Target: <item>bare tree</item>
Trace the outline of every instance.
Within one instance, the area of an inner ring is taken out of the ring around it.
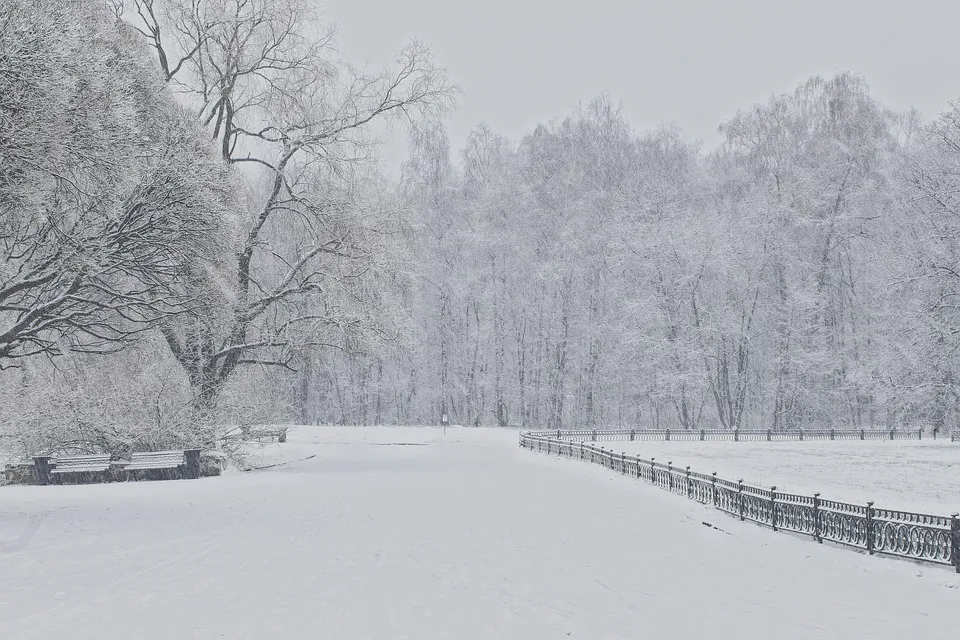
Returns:
[[[161,68],[171,84],[197,104],[202,122],[227,164],[243,168],[250,183],[263,187],[250,189],[237,242],[232,300],[213,323],[196,318],[187,326],[170,324],[163,329],[169,346],[190,377],[199,408],[209,408],[233,372],[244,364],[290,367],[297,349],[310,346],[344,347],[343,333],[373,328],[371,309],[363,309],[363,287],[352,286],[371,268],[377,235],[388,231],[360,187],[371,122],[392,118],[430,118],[449,106],[455,91],[423,46],[414,43],[401,53],[396,64],[376,74],[355,69],[335,54],[332,31],[321,26],[306,4],[296,0],[172,0],[133,0],[132,6],[117,5],[118,14],[130,20],[155,50]]]

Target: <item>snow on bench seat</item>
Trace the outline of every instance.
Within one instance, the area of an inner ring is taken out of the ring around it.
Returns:
[[[132,453],[130,463],[125,466],[125,471],[146,470],[171,469],[180,467],[186,463],[186,458],[185,451],[181,450],[177,451],[172,450],[168,451]]]
[[[87,472],[102,472],[107,471],[110,467],[112,457],[108,454],[91,455],[60,457],[55,458],[51,461],[53,466],[50,474],[82,473]]]

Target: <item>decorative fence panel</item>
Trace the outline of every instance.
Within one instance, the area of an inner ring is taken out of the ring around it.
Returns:
[[[520,433],[520,446],[535,451],[592,462],[717,509],[742,520],[811,537],[819,542],[828,541],[874,553],[953,567],[960,574],[960,515],[942,516],[876,508],[872,502],[861,505],[821,499],[819,493],[810,496],[778,492],[775,487],[763,488],[706,474],[640,457],[612,451],[592,443],[618,440],[667,439],[677,434],[668,430],[620,431],[559,431]],[[793,432],[742,431],[729,440],[767,438],[772,435],[795,434],[797,439],[879,439],[879,433],[891,440],[923,437],[916,431],[873,431],[805,430]],[[726,432],[686,431],[681,439],[690,439],[687,434],[695,434],[700,439]],[[960,436],[951,435],[951,441],[960,440]]]

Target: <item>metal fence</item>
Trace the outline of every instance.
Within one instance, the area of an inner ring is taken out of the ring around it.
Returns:
[[[607,434],[620,434],[624,432],[556,431],[520,434],[520,446],[531,450],[591,462],[713,507],[735,517],[772,528],[810,536],[821,544],[824,540],[864,550],[871,554],[880,554],[953,567],[960,574],[960,514],[941,516],[877,508],[872,501],[861,505],[822,499],[819,493],[809,496],[779,492],[775,487],[763,488],[721,478],[716,473],[706,474],[692,471],[690,467],[682,468],[609,450],[575,438],[584,433],[601,442]],[[640,433],[653,433],[634,431],[632,440]]]
[[[614,430],[563,430],[530,432],[531,435],[555,436],[559,439],[599,442],[608,441],[793,441],[820,440],[921,440],[925,437],[922,429],[899,430],[895,429],[876,430],[856,429],[837,429],[747,430],[743,429],[721,430],[620,429]],[[951,442],[960,440],[960,433],[952,433],[948,435]],[[937,433],[927,434],[927,438],[937,439]]]

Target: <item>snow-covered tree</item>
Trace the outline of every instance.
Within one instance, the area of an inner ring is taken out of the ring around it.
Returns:
[[[19,359],[37,355],[56,356],[69,349],[96,353],[114,350],[161,322],[190,310],[198,303],[215,265],[229,185],[227,172],[210,153],[191,117],[175,102],[129,29],[118,24],[106,8],[94,3],[59,3],[38,1],[0,3],[0,211],[0,368],[15,365]]]

